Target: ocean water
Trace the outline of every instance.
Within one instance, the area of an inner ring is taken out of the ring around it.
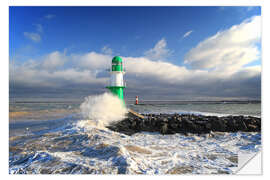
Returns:
[[[130,136],[109,130],[105,127],[94,125],[88,122],[93,122],[92,116],[96,118],[95,122],[99,120],[106,121],[106,118],[112,118],[106,115],[107,111],[112,108],[115,104],[100,107],[93,103],[94,101],[83,106],[84,113],[82,113],[82,102],[55,102],[10,102],[10,109],[9,138],[9,174],[56,174],[187,174],[234,174],[239,168],[239,158],[244,155],[253,154],[261,150],[261,133],[248,133],[244,132],[230,133],[217,133],[202,135],[198,135],[190,134],[186,136],[181,134],[167,135],[162,135],[158,133],[141,132]],[[231,103],[166,103],[160,102],[135,106],[131,103],[127,103],[128,107],[141,113],[187,113],[221,115],[248,115],[260,117],[261,111],[261,107],[260,103],[243,104]],[[98,109],[93,112],[91,108],[101,107],[102,111]],[[103,104],[107,101],[106,97],[102,96]],[[85,111],[89,113],[91,117],[85,117]],[[98,114],[93,113],[101,111]]]
[[[223,116],[228,115],[238,115],[253,116],[260,117],[261,115],[261,104],[259,103],[219,103],[221,102],[213,103],[202,103],[204,102],[197,103],[187,102],[185,103],[169,102],[162,104],[164,102],[151,102],[151,104],[147,104],[147,101],[145,105],[139,105],[129,104],[129,107],[140,113],[149,113],[149,112],[158,114],[161,113],[185,113],[209,115]]]

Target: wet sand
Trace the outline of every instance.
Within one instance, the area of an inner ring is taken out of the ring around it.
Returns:
[[[9,112],[9,122],[13,122],[11,123],[24,121],[43,120],[52,120],[66,117],[67,116],[72,114],[76,114],[80,113],[79,109],[57,109],[53,110],[48,110],[30,111],[17,111]]]

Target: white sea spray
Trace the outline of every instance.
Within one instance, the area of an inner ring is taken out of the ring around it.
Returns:
[[[86,97],[84,102],[82,103],[80,107],[82,116],[84,120],[79,121],[78,124],[81,127],[87,128],[90,126],[100,128],[104,128],[111,123],[116,122],[125,118],[127,113],[127,110],[119,98],[109,93],[104,93],[104,94]]]

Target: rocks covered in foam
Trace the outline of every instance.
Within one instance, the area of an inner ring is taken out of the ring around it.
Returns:
[[[211,131],[218,132],[236,132],[240,131],[245,132],[261,132],[261,118],[254,117],[248,116],[226,116],[222,117],[197,115],[189,114],[146,114],[144,119],[129,114],[128,118],[116,123],[110,124],[108,127],[109,129],[129,135],[139,132],[143,131],[154,132],[159,132],[162,134],[170,134],[179,133],[188,134],[186,133],[203,134],[210,133]]]

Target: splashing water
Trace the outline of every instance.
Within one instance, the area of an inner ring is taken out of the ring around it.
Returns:
[[[90,96],[86,97],[84,102],[82,103],[80,107],[82,115],[84,119],[84,120],[78,122],[78,126],[86,128],[89,126],[95,126],[95,127],[104,129],[105,127],[111,123],[116,122],[125,118],[128,111],[119,98],[109,93],[105,93],[103,94],[94,96]]]

